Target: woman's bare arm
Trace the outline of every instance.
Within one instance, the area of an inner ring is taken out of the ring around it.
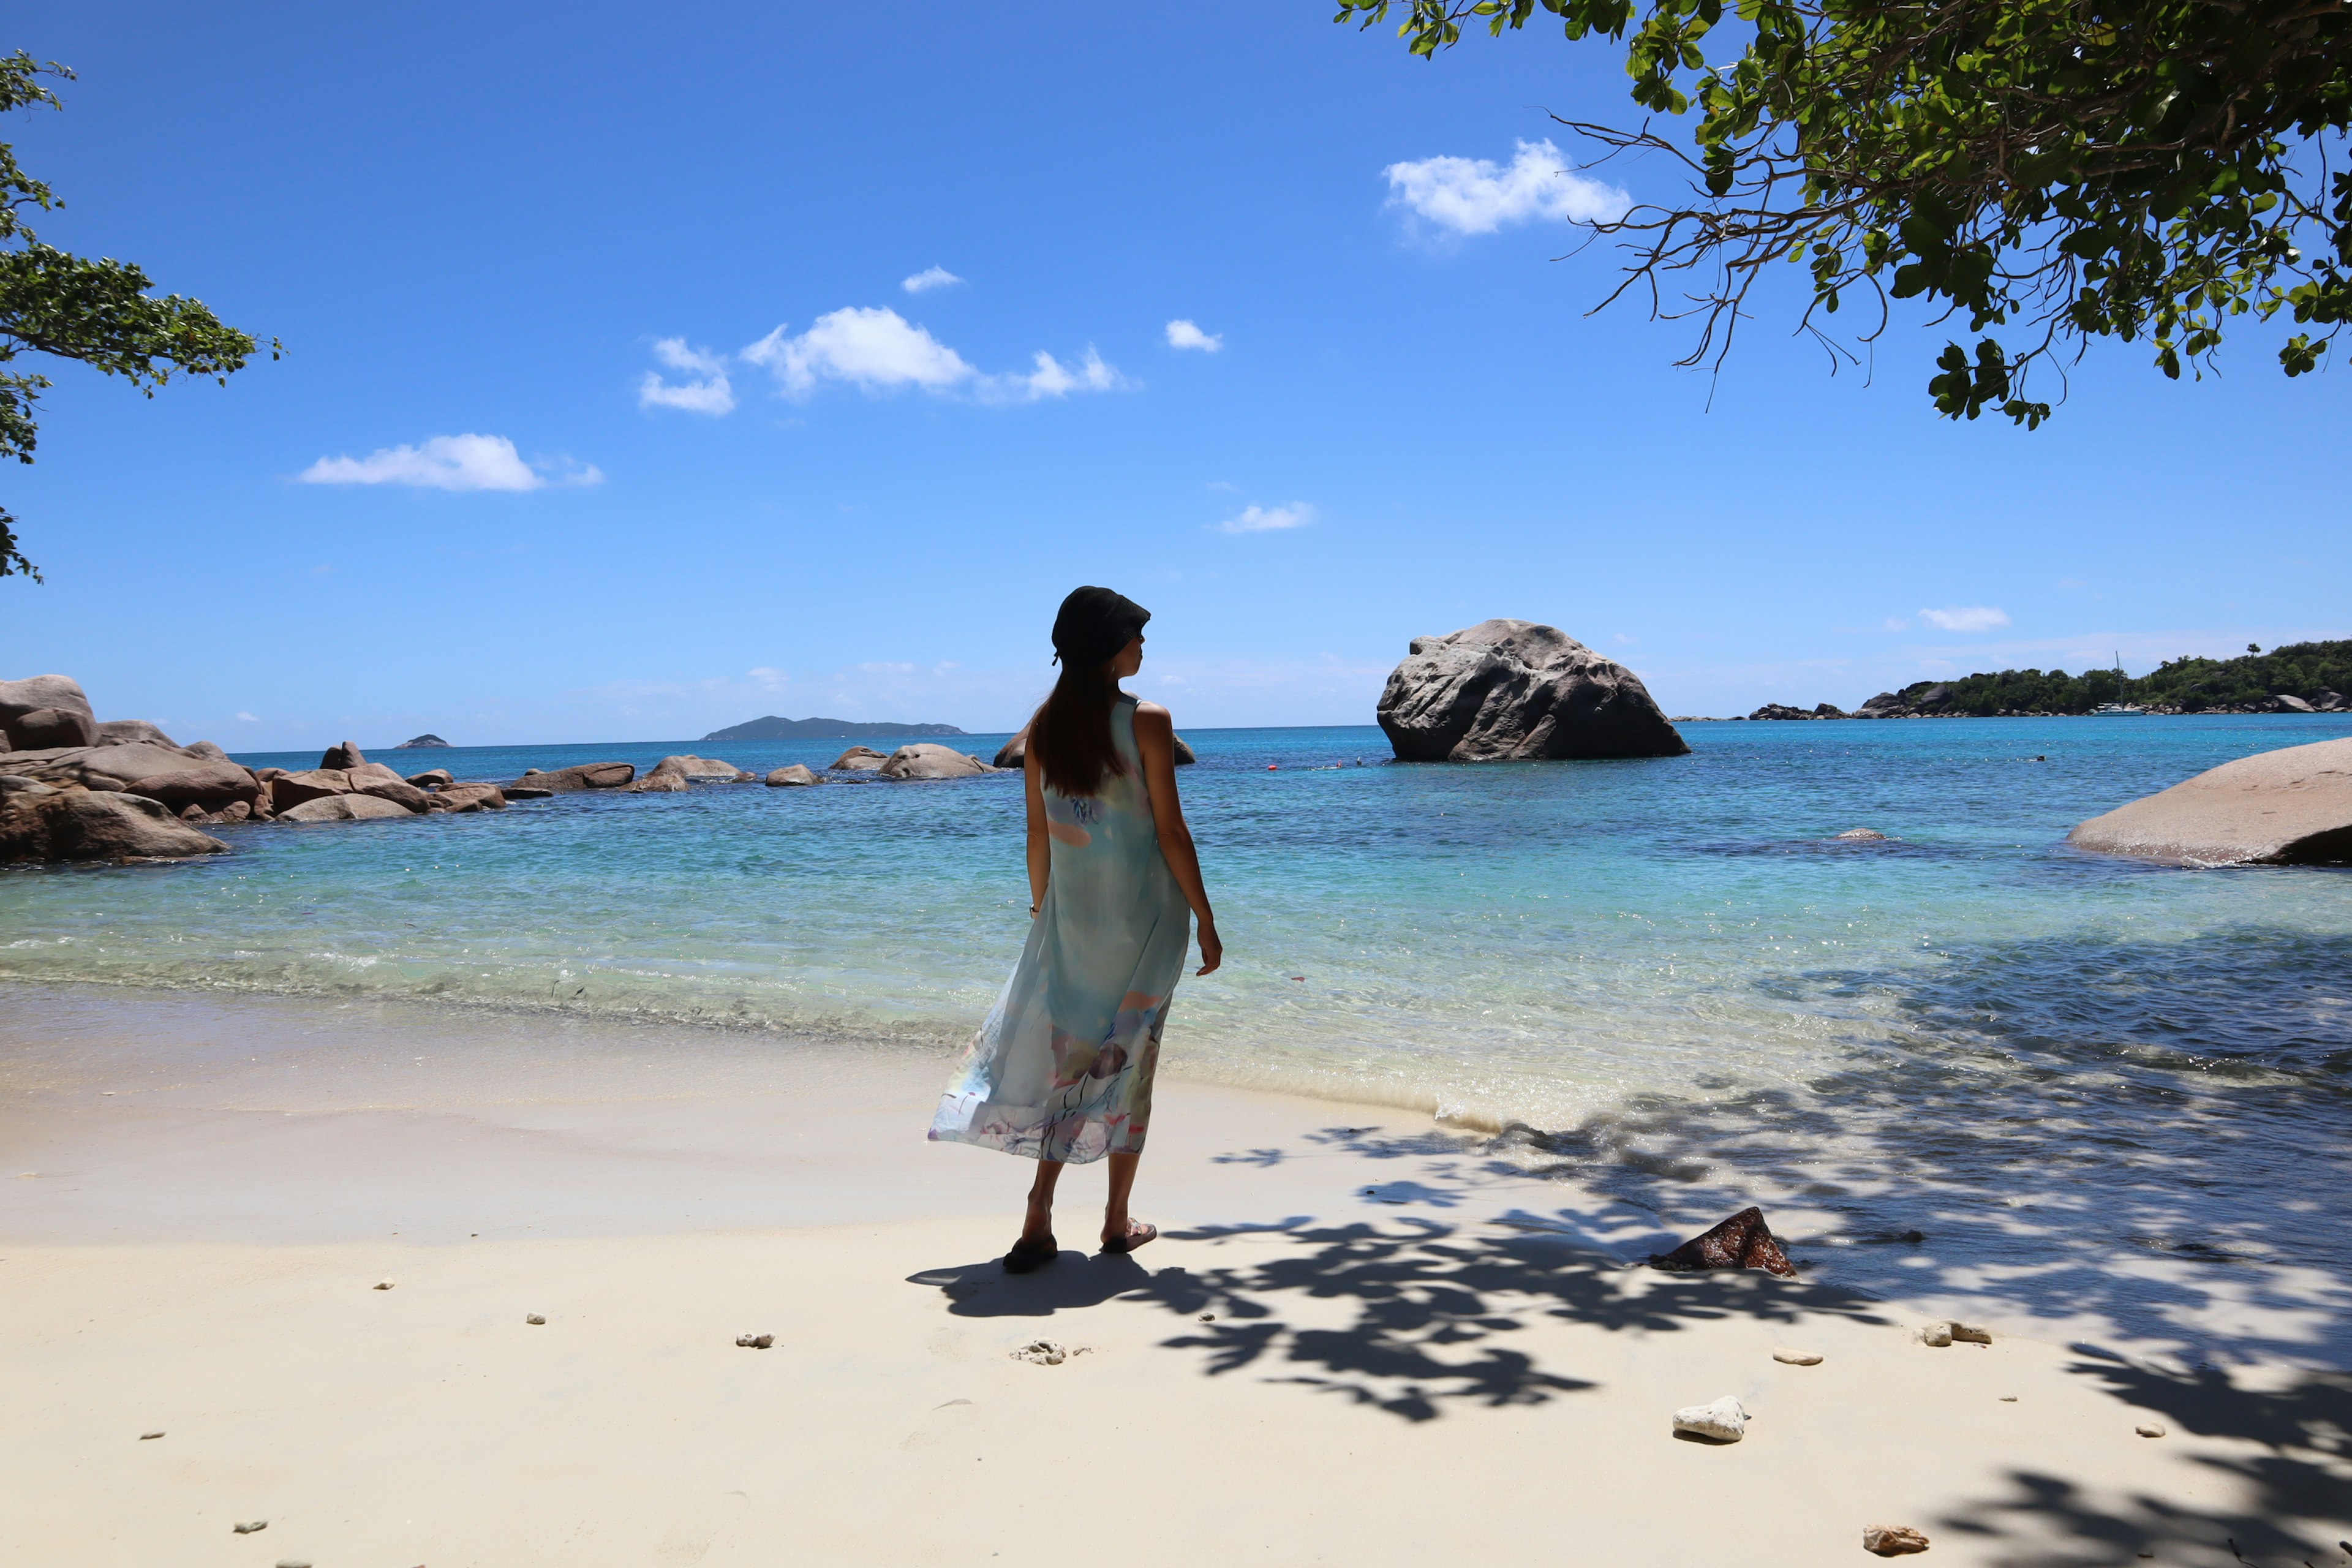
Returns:
[[[1174,773],[1172,718],[1167,710],[1154,703],[1139,702],[1134,721],[1134,731],[1160,849],[1196,919],[1202,963],[1197,973],[1204,976],[1221,967],[1223,948],[1200,869],[1195,846],[1182,814]]]
[[[1026,863],[1032,897],[1031,912],[1034,916],[1042,907],[1050,871],[1051,852],[1048,825],[1043,793],[1043,770],[1034,750],[1029,751],[1024,761],[1024,785],[1026,821]]]

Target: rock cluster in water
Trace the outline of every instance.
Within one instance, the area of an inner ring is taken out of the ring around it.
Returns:
[[[330,747],[312,769],[246,768],[208,741],[184,747],[147,721],[98,721],[83,688],[68,677],[47,675],[0,684],[0,864],[184,858],[226,851],[231,847],[201,827],[260,821],[321,825],[504,809],[509,803],[591,791],[679,794],[702,784],[751,782],[755,776],[723,760],[684,754],[666,757],[641,778],[628,762],[594,763],[527,773],[510,784],[459,780],[439,767],[407,775],[367,759],[354,742]],[[834,766],[895,780],[949,779],[997,772],[990,764],[941,745],[918,742],[886,755],[856,746]],[[771,784],[815,784],[822,776],[798,765],[768,775]],[[437,736],[424,735],[395,750],[446,746]]]
[[[1378,702],[1377,717],[1398,759],[1410,762],[1643,758],[1684,755],[1690,750],[1635,674],[1549,626],[1498,617],[1448,635],[1412,638],[1408,657],[1393,670]]]

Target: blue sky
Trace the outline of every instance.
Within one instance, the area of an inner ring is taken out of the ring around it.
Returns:
[[[1935,419],[1921,389],[1943,333],[1899,321],[1864,374],[1790,340],[1780,292],[1717,381],[1673,367],[1688,336],[1626,307],[1588,317],[1613,274],[1605,249],[1567,258],[1575,215],[1664,190],[1655,166],[1558,174],[1540,143],[1577,149],[1545,116],[1631,119],[1616,55],[1534,34],[1423,62],[1308,4],[1002,10],[739,5],[16,5],[8,47],[73,66],[64,114],[17,115],[5,134],[70,204],[39,226],[55,244],[123,258],[289,351],[230,383],[173,385],[152,401],[70,366],[46,402],[38,465],[0,478],[47,585],[0,579],[0,679],[53,670],[80,678],[100,710],[247,750],[436,731],[462,743],[688,738],[763,712],[1013,726],[1050,680],[1045,628],[1070,585],[1108,582],[1156,611],[1141,689],[1192,725],[1361,722],[1409,638],[1505,614],[1550,622],[1640,671],[1670,711],[1730,713],[1769,700],[1850,704],[1906,680],[2011,664],[2127,663],[2352,631],[2345,375],[2284,382],[2252,330],[2202,384],[2162,383],[2132,347],[2094,353],[2056,423],[2038,433]]]

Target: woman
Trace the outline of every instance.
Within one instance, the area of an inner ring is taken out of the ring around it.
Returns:
[[[1166,710],[1122,692],[1117,683],[1140,668],[1148,611],[1107,588],[1083,586],[1065,599],[1052,631],[1061,676],[1026,730],[1027,860],[1034,920],[1018,966],[967,1051],[933,1121],[929,1138],[981,1144],[1038,1160],[1022,1235],[1003,1260],[1008,1272],[1024,1273],[1056,1256],[1051,1208],[1063,1164],[1108,1158],[1109,1186],[1100,1245],[1106,1253],[1128,1253],[1156,1237],[1157,1228],[1129,1217],[1129,1197],[1148,1128],[1158,1048],[1171,993],[1186,957],[1189,912],[1197,918],[1202,976],[1220,967],[1222,947],[1175,786],[1172,720]]]

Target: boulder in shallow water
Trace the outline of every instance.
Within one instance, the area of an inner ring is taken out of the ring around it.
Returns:
[[[331,822],[405,818],[416,815],[398,803],[367,795],[343,794],[313,799],[278,813],[278,821],[308,824]]]
[[[591,790],[621,788],[631,783],[637,775],[634,764],[618,762],[582,764],[547,772],[530,771],[519,783],[529,788],[554,793],[569,793]]]
[[[396,804],[411,813],[423,813],[433,808],[434,796],[431,793],[395,777],[390,779],[370,778],[362,782],[354,775],[354,783],[359,786],[353,793]]]
[[[49,785],[14,776],[0,784],[0,864],[186,858],[227,851],[228,845],[182,824],[163,805],[142,796],[91,790],[74,784]]]
[[[446,769],[430,769],[407,777],[406,782],[425,789],[435,789],[447,786],[455,782],[454,777]]]
[[[868,772],[878,771],[887,759],[885,753],[863,745],[853,745],[842,753],[830,766],[833,771]]]
[[[1749,1206],[1666,1254],[1651,1256],[1648,1266],[1669,1271],[1696,1271],[1759,1268],[1783,1278],[1794,1278],[1796,1272],[1769,1230],[1759,1206]]]
[[[355,742],[347,741],[330,747],[323,754],[319,768],[346,771],[368,762]]]
[[[505,793],[497,784],[482,782],[470,782],[447,784],[429,794],[427,809],[442,812],[457,813],[504,809],[508,804]]]
[[[1580,760],[1684,755],[1690,750],[1633,671],[1599,655],[1552,626],[1499,617],[1446,636],[1415,637],[1407,658],[1393,670],[1379,700],[1377,717],[1398,759],[1404,761]]]
[[[2192,866],[2352,863],[2352,737],[2270,751],[2223,764],[2174,786],[2080,824],[2068,836],[2067,842],[2083,849]]]
[[[880,776],[895,780],[936,780],[976,776],[994,770],[975,757],[939,743],[919,742],[899,747],[879,768]]]
[[[667,761],[625,787],[623,793],[687,793],[690,787],[687,775],[680,771],[669,767]]]
[[[815,785],[826,781],[803,764],[791,764],[772,771],[764,778],[765,784],[773,787],[792,787]]]

